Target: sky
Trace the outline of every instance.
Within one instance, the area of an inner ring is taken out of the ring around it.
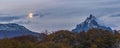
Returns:
[[[92,14],[98,18],[102,25],[108,26],[112,28],[113,29],[120,30],[120,24],[119,26],[120,22],[119,20],[120,18],[120,0],[0,0],[0,23],[16,23],[22,25],[31,30],[37,32],[42,32],[46,30],[51,31],[64,30],[62,29],[66,30],[70,30],[74,29],[76,25],[81,23],[82,22],[91,14]],[[33,13],[33,17],[31,18],[28,17],[30,13]]]

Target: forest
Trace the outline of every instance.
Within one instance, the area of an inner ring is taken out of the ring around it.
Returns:
[[[88,30],[90,31],[85,32],[81,32],[77,33],[66,30],[62,30],[56,31],[50,34],[46,34],[41,38],[43,39],[40,39],[34,36],[30,35],[23,36],[11,38],[8,38],[0,39],[0,48],[120,48],[119,46],[120,44],[120,33],[117,31],[112,32],[110,31],[99,29],[95,29],[96,28],[92,29]]]

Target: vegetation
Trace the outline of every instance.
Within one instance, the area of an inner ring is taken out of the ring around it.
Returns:
[[[87,32],[84,32],[76,33],[65,30],[63,30],[57,31],[51,34],[47,35],[42,38],[42,40],[38,40],[38,38],[31,35],[24,36],[12,38],[10,39],[7,38],[3,39],[0,40],[0,48],[120,48],[119,46],[120,42],[120,33],[117,31],[113,32],[115,33],[109,31],[98,29],[92,29]]]

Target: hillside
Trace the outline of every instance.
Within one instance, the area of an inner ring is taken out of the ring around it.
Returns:
[[[85,32],[76,33],[65,30],[63,30],[57,31],[51,34],[44,36],[42,40],[40,41],[37,40],[36,37],[32,36],[25,36],[17,37],[10,39],[4,39],[0,40],[0,48],[120,48],[119,46],[120,42],[120,33],[117,32],[119,31],[115,31],[114,35],[112,32],[100,29],[90,29],[92,30],[87,30],[89,31]]]

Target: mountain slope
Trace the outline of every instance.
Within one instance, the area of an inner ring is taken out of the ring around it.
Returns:
[[[37,37],[41,35],[40,34],[35,32],[33,32],[29,30],[23,26],[13,23],[8,23],[10,24],[0,24],[0,38],[10,38],[24,35],[32,35]]]
[[[106,30],[111,31],[113,30],[109,27],[103,26],[97,23],[99,22],[96,21],[96,17],[92,15],[90,15],[85,21],[80,24],[77,25],[75,29],[72,30],[72,32],[78,32],[85,31],[85,32],[89,30],[89,29],[96,28]]]

